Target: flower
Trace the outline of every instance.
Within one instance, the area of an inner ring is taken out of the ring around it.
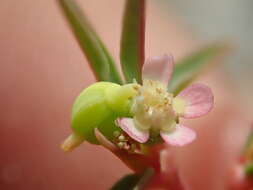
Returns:
[[[212,109],[214,100],[212,92],[210,88],[203,84],[194,84],[181,91],[176,97],[171,93],[167,91],[167,86],[172,75],[174,64],[173,57],[168,55],[164,55],[162,56],[149,58],[145,63],[142,70],[143,85],[138,85],[137,94],[133,99],[131,110],[134,118],[126,117],[117,118],[116,123],[119,127],[133,139],[141,143],[151,142],[155,141],[161,137],[167,144],[177,146],[183,146],[193,141],[196,137],[196,133],[191,129],[178,123],[180,117],[188,119],[195,118],[205,115]]]

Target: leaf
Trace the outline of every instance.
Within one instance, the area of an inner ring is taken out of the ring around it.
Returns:
[[[110,190],[142,190],[154,174],[154,169],[152,168],[148,168],[141,174],[131,174],[124,177],[117,182]]]
[[[134,189],[134,188],[138,182],[140,178],[140,175],[135,174],[131,174],[126,176],[125,176],[118,181],[110,190],[130,190]]]
[[[143,173],[141,177],[136,185],[133,190],[140,190],[145,189],[145,188],[147,185],[149,181],[153,176],[155,171],[154,170],[153,168],[147,168]]]
[[[252,145],[253,141],[253,129],[251,129],[248,135],[246,143],[244,148],[246,152]]]
[[[252,149],[253,151],[253,128],[251,128],[248,134],[248,136],[245,144],[243,148],[242,153],[245,157],[247,160],[252,160],[253,156],[252,152],[253,153]]]
[[[123,73],[127,82],[129,83],[133,82],[133,78],[137,80],[137,82],[141,83],[141,69],[144,62],[145,40],[145,0],[127,0],[126,2],[124,15],[123,22],[123,26],[121,38],[120,57]]]
[[[108,81],[117,83],[121,84],[122,82],[113,60],[106,48],[92,27],[87,18],[78,6],[73,0],[59,0],[59,3],[68,21],[75,36],[78,41],[80,46],[89,62],[90,65],[98,81]]]
[[[173,74],[172,78],[168,87],[168,90],[176,95],[177,94],[184,88],[192,82],[201,72],[204,68],[214,62],[213,61],[213,60],[225,54],[229,48],[227,44],[223,44],[215,43],[203,48],[184,58],[176,64]]]
[[[246,175],[251,176],[253,175],[253,162],[248,162],[250,163],[246,163],[244,167],[244,171]]]

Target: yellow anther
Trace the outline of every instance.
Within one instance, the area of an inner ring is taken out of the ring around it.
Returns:
[[[123,148],[125,144],[124,142],[120,142],[117,144],[119,148]]]
[[[124,141],[125,140],[125,136],[121,135],[117,138],[121,141]]]
[[[120,132],[118,131],[114,131],[113,133],[114,137],[116,137],[120,136]]]
[[[160,88],[156,88],[156,92],[160,94],[162,93],[162,90]]]

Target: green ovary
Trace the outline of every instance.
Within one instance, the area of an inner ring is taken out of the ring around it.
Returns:
[[[127,85],[121,86],[113,83],[107,82],[98,82],[94,84],[83,90],[76,100],[73,106],[72,115],[72,128],[74,133],[85,138],[89,142],[93,144],[98,144],[97,140],[94,133],[94,129],[97,128],[111,141],[113,137],[113,132],[116,130],[120,131],[119,127],[115,126],[114,122],[117,117],[128,116],[130,112],[131,103],[131,99],[134,95],[134,91],[131,86]]]
[[[120,116],[126,116],[124,117],[131,116],[130,110],[132,105],[132,100],[137,94],[137,90],[134,88],[138,88],[138,85],[134,84],[126,84],[128,85],[118,86],[113,86],[107,89],[106,92],[106,98],[107,102],[111,109],[115,112]]]

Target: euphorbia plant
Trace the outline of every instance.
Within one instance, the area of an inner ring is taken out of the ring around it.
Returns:
[[[62,147],[65,151],[69,151],[78,146],[84,141],[94,144],[102,145],[116,155],[136,173],[134,178],[125,178],[112,189],[130,189],[135,187],[141,189],[147,188],[160,181],[159,187],[170,189],[184,189],[183,184],[180,180],[176,167],[173,163],[173,155],[169,154],[167,146],[183,146],[193,141],[196,137],[196,133],[191,129],[180,124],[180,118],[190,119],[202,116],[208,113],[213,105],[213,95],[209,87],[203,84],[197,84],[189,85],[193,79],[197,76],[210,61],[223,53],[225,47],[219,44],[211,45],[198,51],[187,57],[174,66],[174,61],[171,55],[165,55],[149,58],[145,61],[144,57],[145,7],[145,0],[127,0],[125,10],[120,48],[120,59],[125,81],[120,76],[112,58],[86,17],[72,0],[60,0],[60,4],[81,47],[86,56],[93,71],[98,81],[83,90],[77,98],[73,106],[71,124],[73,132],[63,143]],[[131,183],[123,183],[130,179]]]

